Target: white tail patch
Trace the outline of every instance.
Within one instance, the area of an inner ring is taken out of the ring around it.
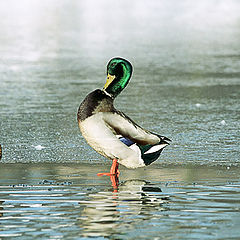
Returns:
[[[167,146],[169,144],[162,144],[160,145],[156,145],[152,147],[147,151],[143,154],[146,154],[153,153],[158,151],[163,148]]]

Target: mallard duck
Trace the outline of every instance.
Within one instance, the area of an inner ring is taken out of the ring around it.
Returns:
[[[169,143],[170,139],[146,130],[138,125],[125,114],[114,107],[114,100],[122,91],[127,86],[132,74],[132,66],[130,62],[122,58],[118,57],[110,60],[107,66],[107,79],[106,83],[102,89],[97,89],[87,95],[80,105],[77,113],[78,125],[83,136],[89,145],[99,153],[113,161],[110,173],[101,173],[98,175],[112,175],[119,174],[118,167],[118,163],[128,168],[137,168],[146,166],[157,160],[157,159],[162,151]]]

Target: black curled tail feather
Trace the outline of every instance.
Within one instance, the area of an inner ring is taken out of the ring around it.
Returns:
[[[168,144],[170,143],[167,143],[172,141],[172,140],[164,136],[159,135],[154,133],[156,135],[160,138],[160,144],[162,140],[163,141],[164,141]]]
[[[150,165],[150,164],[158,159],[163,149],[160,150],[156,152],[145,154],[143,152],[142,157],[142,158],[144,162],[144,163],[146,166]]]
[[[141,158],[143,159],[144,163],[146,166],[151,164],[152,162],[156,161],[159,157],[164,148],[168,145],[170,144],[164,140],[161,140],[160,143],[153,145],[138,145],[137,143],[138,146],[141,151]]]

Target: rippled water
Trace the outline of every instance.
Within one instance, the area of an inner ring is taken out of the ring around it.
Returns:
[[[128,170],[122,171],[120,184],[117,191],[112,188],[109,179],[104,177],[100,178],[96,176],[100,166],[104,169],[102,165],[76,164],[42,164],[38,165],[32,164],[9,164],[0,169],[0,173],[2,177],[0,181],[0,237],[14,237],[14,239],[82,239],[90,237],[104,237],[112,239],[217,239],[239,239],[240,183],[239,178],[239,169],[233,168],[187,168],[166,166],[143,169],[135,172]]]
[[[0,167],[1,194],[0,227],[0,238],[4,238],[73,239],[95,236],[116,239],[150,238],[159,239],[239,239],[239,175],[240,151],[239,147],[240,111],[240,50],[240,4],[238,0],[202,1],[198,3],[189,0],[152,1],[113,1],[105,0],[74,1],[54,0],[50,1],[10,0],[0,2],[0,54],[0,141],[3,151]],[[97,177],[95,173],[109,169],[110,162],[97,154],[87,145],[79,132],[76,119],[78,106],[87,93],[104,85],[106,76],[106,64],[113,56],[122,56],[131,61],[134,67],[134,73],[129,85],[116,100],[116,106],[144,127],[173,139],[172,143],[163,153],[158,161],[148,168],[131,171],[121,167],[119,192],[113,192],[110,179]]]

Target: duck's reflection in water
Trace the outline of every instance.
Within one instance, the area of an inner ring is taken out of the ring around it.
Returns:
[[[3,205],[3,203],[6,201],[0,201],[0,218],[3,217],[3,212],[2,211],[4,210]]]
[[[118,192],[105,191],[89,195],[89,201],[79,202],[83,206],[83,210],[79,219],[79,224],[83,231],[83,236],[94,237],[103,236],[101,237],[113,236],[115,233],[119,235],[122,232],[121,229],[134,227],[135,224],[141,224],[141,222],[149,220],[160,213],[159,212],[168,210],[163,204],[168,202],[168,198],[167,195],[163,194],[159,187],[143,180],[129,180],[119,184]]]

